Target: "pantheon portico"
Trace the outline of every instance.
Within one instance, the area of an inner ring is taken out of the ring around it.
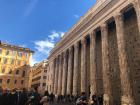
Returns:
[[[56,95],[76,95],[82,92],[86,92],[87,96],[95,94],[104,96],[104,105],[140,105],[140,0],[97,0],[96,4],[82,17],[80,19],[64,36],[56,45],[49,56],[48,60],[49,62],[50,68],[52,75],[49,91],[54,93]]]

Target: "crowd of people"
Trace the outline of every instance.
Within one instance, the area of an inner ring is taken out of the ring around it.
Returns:
[[[38,93],[38,89],[36,88],[35,88],[30,91],[25,90],[27,89],[20,90],[14,89],[11,91],[7,90],[3,90],[0,86],[0,105],[55,105],[59,104],[59,105],[63,104],[68,105],[103,105],[103,97],[101,94],[100,96],[94,95],[90,98],[86,97],[86,95],[83,91],[81,94],[82,95],[73,96],[69,95],[63,96],[64,95],[55,96],[53,93],[49,94],[47,90],[44,94],[45,95],[42,95]]]

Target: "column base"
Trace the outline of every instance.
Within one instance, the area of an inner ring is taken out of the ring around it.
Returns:
[[[113,105],[113,97],[111,95],[105,94],[104,93],[103,99],[104,97],[103,104],[104,105]]]
[[[127,96],[122,96],[121,101],[121,105],[135,105],[135,104],[132,98]]]

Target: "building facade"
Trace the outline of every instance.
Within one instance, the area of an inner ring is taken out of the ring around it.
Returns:
[[[72,27],[56,45],[52,51],[48,59],[51,72],[52,76],[51,83],[51,91],[56,95],[76,95],[82,92],[86,92],[88,96],[95,94],[99,95],[103,94],[104,98],[104,105],[140,105],[140,99],[139,101],[140,93],[140,0],[97,0],[96,4]]]
[[[3,89],[7,89],[10,90],[16,88],[18,89],[27,88],[28,84],[28,78],[29,80],[28,73],[30,68],[29,63],[30,63],[29,60],[33,52],[33,51],[30,50],[30,49],[17,46],[11,45],[6,43],[0,42],[0,85]]]
[[[45,60],[41,62],[34,65],[31,69],[32,78],[31,87],[33,88],[37,87],[39,92],[39,93],[43,94],[46,90],[46,86],[47,72],[47,62],[49,61]]]

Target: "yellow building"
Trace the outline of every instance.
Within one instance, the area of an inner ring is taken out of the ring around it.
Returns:
[[[31,82],[31,87],[33,88],[38,87],[38,92],[43,95],[46,90],[47,90],[46,87],[48,84],[46,81],[47,81],[47,77],[48,67],[48,61],[47,60],[43,60],[42,62],[35,64],[31,69],[31,73],[33,75],[29,77],[32,79]]]
[[[23,88],[27,88],[28,86],[28,80],[29,76],[28,76],[30,68],[29,63],[30,65],[30,58],[34,52],[27,48],[25,48],[4,43],[0,41],[0,86],[4,89],[11,89],[9,90],[16,88],[20,89]]]

